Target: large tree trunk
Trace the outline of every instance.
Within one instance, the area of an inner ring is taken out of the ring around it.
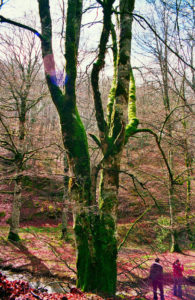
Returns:
[[[127,110],[130,116],[127,138],[133,133],[132,126],[136,127],[135,109],[131,109],[135,104],[134,90],[129,96],[130,62],[132,12],[134,7],[134,0],[121,0],[121,32],[120,55],[118,67],[119,71],[116,100],[113,100],[110,115],[113,113],[110,123],[105,121],[99,86],[99,73],[104,65],[108,41],[111,28],[111,18],[114,0],[101,1],[104,15],[102,35],[100,40],[98,60],[94,65],[92,73],[92,82],[95,101],[96,117],[98,125],[100,140],[99,144],[103,154],[99,206],[94,205],[95,201],[95,183],[97,172],[93,174],[94,182],[91,190],[90,160],[88,149],[87,136],[76,106],[76,89],[75,91],[77,58],[82,9],[82,0],[68,0],[68,4],[66,28],[66,68],[65,95],[53,82],[52,77],[55,77],[55,65],[52,47],[52,30],[49,6],[49,0],[38,0],[42,29],[42,51],[47,82],[53,101],[59,114],[63,141],[67,156],[69,168],[69,188],[73,209],[77,256],[77,286],[84,291],[93,291],[106,296],[113,296],[116,291],[116,265],[117,253],[116,230],[116,219],[118,192],[118,182],[120,158],[125,141],[125,127],[127,123]],[[131,98],[132,107],[127,104]],[[117,102],[116,109],[112,108]],[[49,57],[49,66],[46,62]]]
[[[98,262],[98,290],[104,295],[114,295],[116,290],[117,268],[116,261],[117,263],[117,250],[116,227],[117,214],[118,202],[118,194],[119,178],[120,154],[115,155],[113,154],[108,157],[104,162],[102,167],[101,176],[100,186],[99,207],[100,212],[99,215],[99,223],[97,229],[97,234],[95,247],[96,247],[97,258]]]
[[[94,262],[94,247],[91,245],[93,241],[91,231],[91,218],[90,214],[91,194],[90,161],[88,150],[88,144],[85,130],[76,107],[76,96],[75,85],[77,72],[76,71],[78,48],[82,10],[82,0],[68,1],[67,19],[66,26],[66,69],[65,94],[63,94],[59,87],[53,84],[52,76],[56,74],[54,58],[52,48],[52,28],[49,4],[49,0],[39,0],[39,8],[42,27],[42,52],[47,82],[51,95],[53,101],[59,114],[63,141],[67,157],[69,169],[69,194],[72,202],[74,221],[74,229],[76,242],[77,256],[76,260],[77,264],[77,286],[83,290],[93,290],[96,288],[95,271],[96,262]],[[50,66],[47,65],[47,57],[50,57]]]
[[[93,206],[86,208],[80,207],[74,208],[77,210],[77,214],[75,214],[75,229],[77,244],[77,250],[79,253],[77,260],[77,267],[78,275],[77,286],[86,291],[93,291],[106,297],[115,295],[116,290],[117,268],[116,262],[117,258],[116,222],[116,217],[118,201],[118,184],[119,164],[115,162],[119,159],[111,156],[104,162],[101,173],[100,187],[99,208]],[[85,262],[86,258],[84,257],[88,257],[88,263]],[[80,215],[78,212],[79,208],[81,211]]]
[[[95,243],[96,258],[97,264],[97,280],[96,287],[98,292],[105,296],[111,296],[115,295],[116,289],[117,267],[117,252],[116,225],[118,201],[118,195],[119,177],[121,153],[125,143],[125,138],[130,136],[133,131],[132,127],[136,127],[135,123],[138,124],[135,115],[135,109],[132,109],[135,103],[135,93],[133,76],[131,76],[132,81],[130,82],[131,69],[130,62],[132,17],[131,13],[134,7],[134,1],[130,0],[120,0],[120,50],[118,60],[116,50],[114,50],[114,64],[115,70],[113,84],[110,94],[107,117],[107,121],[105,121],[100,92],[98,83],[99,79],[99,73],[104,64],[106,45],[111,29],[113,41],[115,38],[111,24],[111,14],[113,1],[107,1],[107,5],[103,6],[104,10],[104,17],[103,28],[100,42],[98,59],[93,67],[92,74],[92,83],[98,128],[103,156],[101,167],[100,191],[98,200],[99,210],[94,227],[93,235]]]
[[[77,256],[76,260],[77,272],[77,287],[82,289],[84,291],[94,291],[96,288],[96,264],[94,247],[93,236],[91,230],[92,213],[88,206],[84,206],[82,202],[79,203],[80,199],[78,199],[78,191],[72,191],[72,199],[74,202],[73,217],[74,215],[74,229],[76,242]]]
[[[105,63],[105,55],[111,29],[111,17],[115,0],[97,1],[103,7],[103,28],[100,40],[98,58],[93,68],[92,75],[92,81],[97,122],[98,126],[100,139],[98,143],[102,151],[103,157],[101,164],[101,177],[99,207],[92,205],[95,201],[95,190],[91,188],[90,162],[86,132],[77,110],[76,101],[76,91],[77,61],[82,11],[82,0],[68,0],[66,31],[66,51],[65,55],[66,63],[65,94],[57,85],[55,63],[52,47],[52,25],[49,4],[49,0],[38,0],[42,31],[42,35],[28,26],[20,26],[32,31],[41,39],[42,53],[47,84],[53,101],[59,114],[61,127],[62,137],[68,160],[70,178],[69,183],[69,189],[74,210],[74,225],[77,253],[77,286],[86,291],[95,291],[106,296],[114,296],[116,289],[116,264],[117,254],[116,231],[116,217],[118,201],[118,180],[120,168],[120,162],[122,150],[129,137],[136,132],[138,121],[136,117],[135,100],[135,86],[130,64],[133,11],[135,0],[120,0],[120,48],[118,60],[116,54],[114,59],[115,75],[115,87],[112,94],[112,101],[110,102],[107,123],[104,117],[103,107],[99,85],[99,74]],[[94,173],[94,179],[98,178]]]

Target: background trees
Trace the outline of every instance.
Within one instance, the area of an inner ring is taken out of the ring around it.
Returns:
[[[129,137],[135,137],[140,143],[136,143],[136,154],[142,165],[146,156],[144,147],[149,143],[146,137],[140,134],[149,133],[156,139],[156,149],[153,143],[150,155],[157,150],[160,155],[154,169],[155,175],[151,174],[146,168],[137,169],[137,160],[132,158],[131,165],[133,172],[130,176],[142,192],[135,195],[141,197],[145,207],[153,201],[157,207],[162,206],[160,202],[169,199],[171,226],[169,227],[173,237],[173,250],[179,250],[175,237],[175,208],[173,204],[178,187],[183,174],[187,174],[188,184],[190,179],[189,173],[185,170],[179,171],[180,161],[173,157],[174,147],[181,148],[178,143],[179,130],[187,127],[180,114],[181,108],[178,103],[182,98],[187,105],[181,113],[186,113],[190,106],[183,87],[183,82],[175,71],[175,63],[171,65],[170,56],[173,57],[173,52],[179,60],[182,53],[178,54],[172,44],[173,35],[169,31],[169,11],[174,7],[169,5],[169,10],[163,1],[161,12],[156,9],[158,20],[162,17],[162,32],[160,40],[158,23],[145,19],[145,24],[151,24],[154,35],[144,38],[144,55],[149,48],[151,56],[147,64],[156,62],[157,69],[141,66],[145,77],[152,79],[152,83],[145,80],[143,86],[148,93],[147,108],[142,110],[143,103],[146,98],[139,100],[138,111],[141,121],[141,128],[138,128],[138,120],[136,112],[135,82],[131,62],[132,24],[133,18],[139,18],[138,14],[133,14],[134,6],[134,1],[121,0],[118,8],[115,0],[103,1],[97,1],[96,8],[103,11],[102,18],[102,29],[97,54],[97,58],[94,62],[91,74],[91,83],[93,92],[95,116],[96,118],[98,135],[90,131],[90,136],[99,151],[99,162],[91,167],[90,154],[86,129],[80,115],[77,103],[77,95],[81,88],[76,85],[79,45],[83,0],[67,1],[66,33],[65,44],[66,76],[59,78],[56,66],[56,57],[52,45],[52,18],[48,0],[39,0],[38,4],[42,31],[41,33],[34,28],[0,17],[0,22],[7,22],[28,30],[35,34],[41,41],[45,75],[48,88],[59,117],[64,149],[68,160],[69,176],[69,195],[73,206],[74,224],[77,252],[77,285],[84,290],[93,290],[106,295],[114,295],[116,287],[116,268],[117,250],[116,227],[118,204],[119,174],[126,170],[121,170],[121,165],[124,161],[123,151],[125,146],[131,148],[135,143],[128,144]],[[113,59],[113,83],[108,98],[107,107],[103,101],[101,87],[100,74],[104,67],[110,42],[112,43]],[[155,181],[158,191],[162,188],[162,195],[166,191],[162,198],[155,197],[152,189],[155,182],[150,179],[154,176],[159,179]],[[120,35],[116,34],[112,18],[114,12],[119,15]],[[183,66],[190,68],[188,74],[192,72],[191,63],[181,59]],[[149,180],[150,185],[145,197],[143,191]],[[53,128],[57,131],[59,124],[54,121]],[[100,183],[99,190],[97,186],[97,180],[99,173]],[[175,26],[171,22],[171,32]],[[87,98],[84,92],[80,97]],[[177,9],[176,20],[179,16]],[[173,140],[177,142],[175,147]]]
[[[77,247],[77,272],[78,280],[77,285],[84,290],[95,290],[110,295],[115,293],[116,285],[116,263],[117,251],[115,234],[116,230],[116,220],[118,185],[118,179],[120,167],[121,152],[126,141],[136,130],[137,124],[135,105],[135,85],[130,63],[131,36],[132,12],[134,8],[134,1],[120,1],[121,30],[118,66],[116,62],[118,56],[114,56],[114,64],[118,71],[115,75],[117,80],[110,99],[107,123],[104,117],[101,95],[99,91],[99,73],[104,65],[106,48],[111,28],[111,20],[113,1],[105,1],[100,3],[103,10],[103,28],[100,40],[98,57],[97,62],[93,65],[92,76],[92,83],[97,122],[99,131],[100,141],[94,137],[101,148],[103,156],[102,165],[102,178],[100,187],[99,210],[96,206],[96,213],[91,211],[91,204],[95,201],[91,197],[90,163],[86,133],[77,109],[75,88],[76,76],[76,69],[82,10],[82,1],[68,2],[66,29],[66,51],[65,55],[66,63],[65,94],[56,84],[56,73],[54,56],[52,48],[52,26],[48,1],[38,1],[42,30],[41,40],[42,44],[42,52],[47,83],[53,101],[58,111],[60,119],[63,141],[69,164],[71,198],[74,204],[74,223]],[[128,107],[128,114],[124,113]],[[113,35],[114,40],[117,37]]]
[[[156,104],[159,108],[158,113],[159,117],[156,121],[156,129],[153,125],[145,124],[153,129],[159,137],[159,141],[165,152],[169,174],[169,178],[166,184],[168,190],[169,196],[170,222],[172,239],[172,243],[171,247],[172,251],[179,251],[177,236],[177,226],[175,220],[178,208],[178,203],[185,205],[186,196],[181,195],[181,183],[185,188],[188,175],[188,169],[181,168],[181,157],[185,156],[183,147],[180,139],[183,134],[183,127],[186,122],[193,127],[193,101],[192,103],[193,94],[191,88],[188,89],[188,98],[181,100],[183,87],[186,76],[188,77],[187,81],[191,81],[191,75],[194,71],[194,68],[191,57],[191,50],[188,52],[189,44],[187,36],[189,35],[194,25],[190,18],[184,22],[185,17],[185,13],[190,11],[189,3],[185,3],[183,9],[177,7],[177,2],[171,1],[166,2],[162,1],[156,1],[150,6],[152,18],[145,17],[150,25],[153,33],[144,33],[137,38],[137,45],[144,49],[143,55],[147,55],[148,62],[142,66],[141,71],[148,76],[144,76],[149,93],[155,92],[157,98],[161,97],[164,108],[159,106],[158,99]],[[193,134],[191,130],[188,131],[188,143],[193,143]],[[183,61],[177,57],[184,57]],[[183,28],[184,23],[188,25]],[[185,70],[185,74],[180,70]],[[186,29],[188,26],[188,34]],[[183,54],[185,48],[185,56]]]
[[[36,154],[36,147],[32,138],[33,131],[31,110],[45,97],[46,91],[40,79],[40,71],[41,65],[39,53],[40,49],[35,43],[35,36],[31,34],[27,35],[19,30],[15,28],[13,32],[14,38],[7,34],[1,35],[1,61],[0,59],[1,71],[0,86],[1,90],[0,105],[1,142],[1,147],[5,150],[1,157],[1,161],[4,166],[3,171],[14,179],[15,184],[12,215],[10,223],[10,229],[9,238],[13,240],[18,240],[19,221],[20,216],[22,181],[23,172],[26,168],[26,162]]]

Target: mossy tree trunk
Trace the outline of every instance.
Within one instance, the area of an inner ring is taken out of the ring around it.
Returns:
[[[119,165],[117,160],[120,159],[120,155],[110,155],[108,159],[106,159],[102,165],[100,184],[99,207],[99,224],[97,230],[96,245],[95,243],[98,263],[98,273],[97,273],[99,280],[99,289],[103,295],[109,294],[110,295],[114,295],[116,290],[117,268],[116,264],[117,260],[117,251],[116,228],[117,209],[118,203],[118,193],[119,171]]]
[[[130,64],[133,12],[135,0],[120,0],[120,37],[119,50],[117,54],[117,44],[111,20],[115,0],[96,1],[103,7],[103,27],[99,45],[98,59],[94,64],[91,77],[93,90],[95,109],[100,141],[94,136],[95,140],[102,151],[102,160],[96,170],[101,170],[100,196],[98,200],[98,205],[92,205],[95,201],[95,191],[91,189],[91,178],[89,153],[86,133],[78,112],[76,104],[76,89],[77,61],[81,22],[82,8],[82,0],[68,0],[65,53],[66,65],[65,94],[57,84],[55,62],[52,47],[52,25],[50,13],[49,0],[38,0],[42,34],[27,26],[14,22],[10,23],[32,31],[41,39],[42,51],[46,79],[51,96],[59,115],[63,142],[68,161],[69,171],[69,192],[72,200],[77,253],[77,286],[84,291],[94,291],[105,296],[113,296],[116,291],[116,267],[117,257],[116,224],[118,200],[118,194],[120,163],[123,148],[129,137],[137,131],[138,121],[136,117],[135,94],[135,84],[132,69]],[[99,84],[99,74],[105,63],[105,56],[111,31],[114,44],[114,75],[113,86],[109,98],[107,120],[105,120]],[[97,179],[96,171],[93,177]],[[5,18],[1,19],[5,22]]]
[[[94,102],[96,109],[96,118],[98,126],[100,141],[96,144],[100,144],[102,152],[101,175],[99,197],[98,201],[99,207],[99,215],[95,243],[95,247],[97,255],[98,268],[97,273],[99,280],[97,287],[99,292],[104,295],[114,295],[116,290],[117,266],[116,267],[117,257],[116,224],[117,216],[119,177],[121,156],[124,146],[128,139],[137,130],[138,121],[136,117],[135,100],[135,84],[130,62],[131,50],[132,14],[134,7],[134,1],[120,0],[120,40],[119,51],[117,51],[116,42],[116,36],[111,21],[112,7],[113,1],[108,1],[102,5],[104,13],[104,19],[102,33],[100,41],[98,58],[93,68],[91,77],[94,97]],[[99,73],[103,67],[104,63],[106,48],[110,32],[112,33],[113,43],[114,73],[113,82],[108,101],[107,110],[107,119],[104,118],[101,96],[99,89]]]
[[[169,180],[168,185],[169,186],[168,191],[168,201],[169,205],[170,221],[171,233],[171,237],[170,252],[181,252],[181,250],[179,246],[178,237],[176,226],[175,213],[175,207],[176,201],[175,190],[174,173],[173,154],[174,153],[172,144],[170,144],[170,147],[168,151],[168,162],[169,166],[172,176],[168,175]],[[169,120],[168,123],[168,128],[169,136],[172,137],[172,127],[170,124],[171,120]],[[170,110],[168,110],[168,111],[170,115]]]
[[[69,169],[69,194],[71,198],[73,208],[74,224],[74,228],[76,240],[77,256],[77,286],[83,290],[93,290],[96,285],[94,282],[94,269],[92,259],[93,248],[90,241],[91,237],[90,214],[91,193],[90,162],[87,138],[85,130],[77,109],[76,102],[76,93],[75,89],[77,70],[77,59],[81,20],[82,10],[82,0],[77,0],[73,1],[69,0],[68,4],[66,28],[66,43],[65,47],[66,69],[65,92],[64,94],[58,85],[54,85],[56,73],[54,57],[52,47],[52,27],[49,4],[49,0],[39,0],[39,9],[42,27],[42,52],[46,78],[52,99],[56,107],[59,114],[63,141],[67,157]],[[49,69],[47,63],[47,56],[50,60]]]
[[[21,158],[21,162],[18,163],[19,169],[17,166],[16,168],[18,173],[14,179],[14,196],[12,206],[12,212],[10,222],[10,227],[8,237],[9,240],[14,241],[19,241],[20,239],[19,234],[20,222],[20,218],[22,202],[22,155]],[[22,98],[21,101],[21,107],[20,109],[21,113],[19,117],[19,138],[20,148],[24,148],[24,143],[26,132],[25,133],[26,113],[26,99]]]
[[[116,289],[116,269],[117,253],[116,230],[116,222],[118,199],[118,188],[121,154],[126,141],[135,131],[138,124],[135,107],[135,85],[130,63],[132,19],[132,12],[134,8],[134,0],[120,0],[120,7],[120,46],[118,56],[114,55],[115,76],[114,80],[115,84],[110,101],[107,121],[105,120],[101,96],[99,89],[99,73],[105,64],[105,55],[112,26],[111,17],[115,0],[101,1],[103,12],[103,28],[100,40],[98,58],[93,67],[92,76],[92,82],[96,115],[99,132],[100,141],[95,138],[102,151],[102,163],[97,169],[101,169],[101,177],[99,205],[94,206],[95,190],[91,191],[91,184],[90,163],[86,133],[77,110],[75,85],[76,79],[76,69],[82,7],[82,0],[68,1],[66,29],[66,69],[65,94],[53,83],[52,76],[55,76],[55,65],[52,47],[52,31],[49,4],[49,0],[38,0],[42,29],[42,51],[47,82],[52,98],[59,114],[63,141],[67,156],[69,168],[69,190],[73,207],[74,225],[77,253],[77,286],[84,291],[93,291],[106,296],[114,296]],[[47,56],[50,60],[49,69],[47,63]],[[94,179],[98,175],[95,171]]]

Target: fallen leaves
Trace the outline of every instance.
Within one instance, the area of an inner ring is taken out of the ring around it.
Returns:
[[[5,300],[33,300],[37,299],[44,300],[95,300],[103,300],[103,298],[99,296],[92,294],[84,293],[78,289],[74,287],[70,289],[70,292],[65,294],[59,293],[52,293],[50,294],[40,289],[35,289],[31,287],[29,283],[22,280],[17,280],[11,281],[7,280],[6,276],[1,273],[0,274],[0,299]],[[138,299],[135,297],[126,297],[126,299]],[[110,298],[110,300],[114,299]]]
[[[29,283],[22,280],[18,280],[10,281],[1,273],[0,274],[0,299],[5,300],[7,299],[12,300],[33,300],[37,299],[46,300],[68,300],[72,299],[77,300],[84,300],[89,299],[85,294],[78,289],[76,288],[72,288],[69,293],[65,294],[61,294],[57,293],[48,294],[47,291],[41,291],[30,287]],[[90,299],[99,300],[104,299],[98,296],[91,296]]]

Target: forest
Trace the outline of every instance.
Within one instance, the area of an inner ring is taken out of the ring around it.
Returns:
[[[195,299],[195,192],[194,169],[195,145],[194,93],[195,89],[194,41],[195,17],[194,0],[0,0],[0,200],[0,299],[20,300],[31,299],[92,299],[97,300],[106,299],[157,300],[157,294],[162,300]],[[162,276],[153,278],[152,274],[154,265],[161,269]]]

